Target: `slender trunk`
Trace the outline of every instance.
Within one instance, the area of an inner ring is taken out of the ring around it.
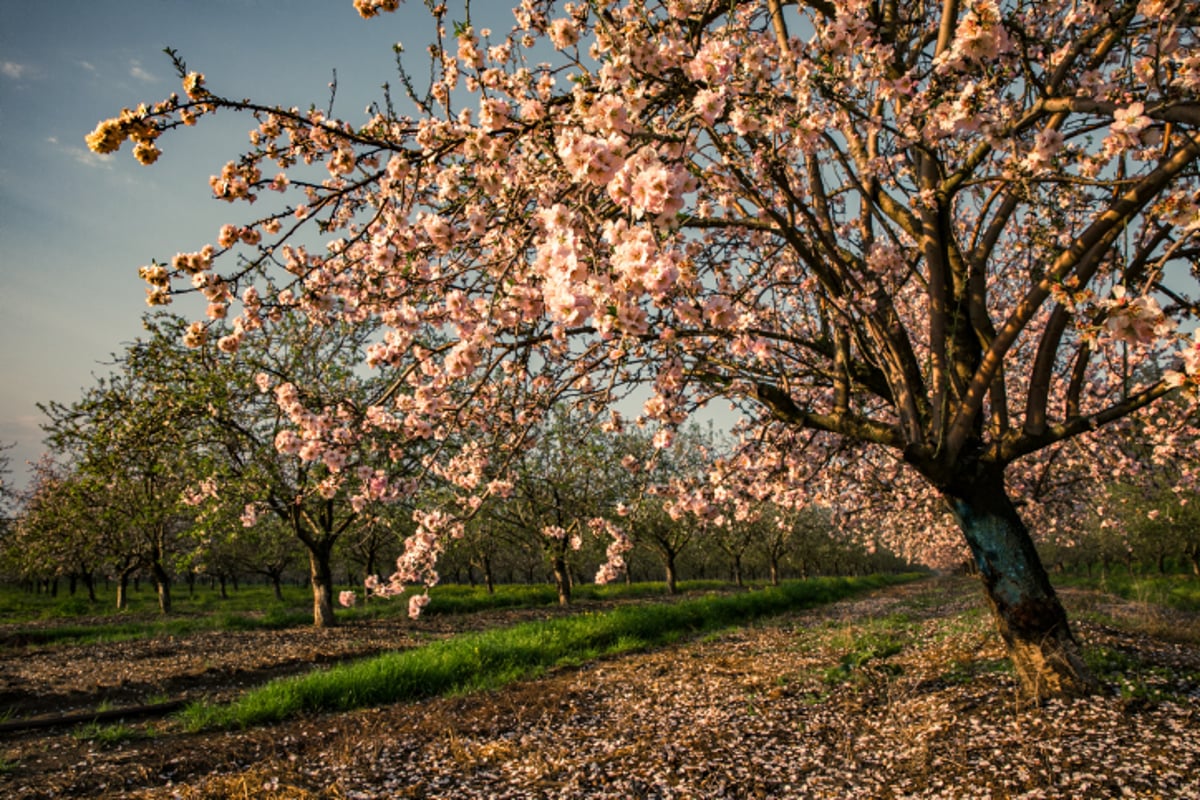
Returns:
[[[97,599],[96,594],[95,577],[92,572],[87,572],[84,576],[85,585],[87,589],[89,601],[94,603]]]
[[[677,577],[675,558],[675,554],[671,552],[664,553],[664,560],[665,578],[668,592],[671,596],[678,594]]]
[[[119,577],[117,584],[116,603],[117,610],[124,610],[127,606],[127,596],[129,577],[127,573],[122,572]]]
[[[336,625],[333,607],[333,581],[330,560],[330,547],[309,547],[310,573],[313,596],[313,623],[315,627],[322,628],[332,627]]]
[[[942,489],[966,539],[1000,633],[1007,646],[1014,670],[1027,697],[1038,701],[1057,696],[1077,696],[1094,692],[1098,686],[1083,662],[1063,608],[1047,576],[1028,531],[1006,493],[1002,469],[982,468],[973,475],[960,474],[954,486]]]
[[[170,590],[170,579],[168,574],[163,566],[160,562],[156,561],[151,564],[151,570],[157,593],[160,612],[163,614],[169,614],[172,608],[172,604]]]
[[[281,576],[277,573],[273,573],[269,576],[271,581],[274,596],[277,601],[284,601],[281,585]]]
[[[735,585],[739,588],[744,588],[743,569],[742,571],[741,555],[733,556],[732,563],[732,574]]]
[[[780,582],[779,567],[779,559],[775,554],[771,554],[770,559],[769,567],[771,586],[779,586]]]
[[[495,594],[495,582],[494,573],[491,560],[489,555],[484,555],[482,559],[482,563],[486,588],[489,595]]]
[[[1200,545],[1193,544],[1188,546],[1185,551],[1191,565],[1193,572],[1196,576],[1200,576]]]
[[[226,583],[226,577],[222,574],[217,577],[219,584],[219,595],[222,600],[228,599]]]
[[[1157,555],[1157,567],[1159,575],[1165,575],[1167,571],[1166,568],[1166,551],[1160,550]]]
[[[559,604],[561,606],[568,606],[570,603],[571,589],[570,578],[567,566],[564,557],[559,555],[554,556],[553,568]]]

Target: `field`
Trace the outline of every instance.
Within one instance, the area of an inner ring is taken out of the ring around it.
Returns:
[[[512,597],[510,607],[490,608],[467,593],[418,621],[378,609],[356,610],[339,629],[315,630],[290,622],[282,607],[257,616],[214,603],[159,629],[140,617],[54,618],[0,624],[0,713],[8,712],[0,742],[0,797],[266,798],[483,797],[723,798],[728,797],[1200,797],[1200,613],[1074,586],[1062,589],[1089,661],[1106,683],[1103,696],[1040,707],[1023,706],[974,582],[960,578],[932,578],[863,591],[833,601],[826,589],[782,614],[763,604],[770,592],[713,593],[697,586],[667,613],[654,596],[586,595],[566,613],[531,595]],[[521,624],[548,642],[572,641],[562,627],[578,623],[587,632],[640,620],[640,634],[617,633],[525,671],[477,681],[440,695],[344,711],[291,710],[270,724],[220,715],[251,686],[396,650],[433,653],[465,641],[477,653],[491,646],[473,635]],[[728,621],[704,631],[687,618],[697,609],[706,615],[731,614]],[[61,724],[32,727],[52,716]],[[734,625],[737,614],[757,617]]]

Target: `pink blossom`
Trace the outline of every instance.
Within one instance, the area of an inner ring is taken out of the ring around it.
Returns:
[[[551,41],[555,48],[562,50],[575,45],[579,39],[579,33],[573,21],[568,18],[558,18],[551,23],[549,33]]]
[[[413,619],[417,619],[420,615],[423,609],[427,606],[430,601],[430,597],[427,593],[410,596],[408,604],[408,616]]]

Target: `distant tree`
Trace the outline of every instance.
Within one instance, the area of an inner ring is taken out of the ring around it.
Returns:
[[[181,534],[190,527],[193,514],[185,501],[185,492],[198,479],[194,470],[194,434],[181,424],[158,373],[161,352],[141,342],[130,345],[117,360],[118,369],[85,391],[81,399],[69,404],[53,402],[38,406],[49,419],[43,424],[50,451],[73,469],[78,502],[102,519],[102,530],[113,552],[121,551],[121,575],[141,567],[148,570],[156,587],[161,613],[171,612],[172,563],[181,550]]]
[[[270,515],[283,524],[304,547],[309,559],[314,625],[325,627],[335,625],[333,555],[340,539],[372,523],[367,507],[411,494],[410,475],[419,468],[420,447],[387,449],[379,435],[367,441],[356,429],[371,399],[387,389],[378,379],[356,372],[370,338],[370,328],[336,322],[310,328],[283,311],[270,331],[249,339],[233,359],[219,355],[216,335],[184,343],[192,334],[182,319],[165,315],[149,320],[150,346],[158,355],[159,383],[177,420],[192,432],[194,467],[204,475],[190,488],[188,502],[209,519],[221,519],[226,527],[208,533],[243,548],[238,529],[248,531],[264,523],[267,531],[247,534],[248,541],[272,541],[274,526],[262,518]],[[400,427],[401,421],[376,416],[373,423],[381,428]]]

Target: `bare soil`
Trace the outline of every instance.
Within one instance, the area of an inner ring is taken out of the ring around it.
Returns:
[[[307,718],[243,731],[190,734],[168,715],[0,734],[0,797],[225,798],[747,798],[942,797],[953,798],[1200,797],[1200,618],[1086,592],[1063,592],[1080,638],[1107,685],[1101,696],[1037,707],[1023,706],[974,582],[943,578],[892,588],[671,647],[561,670],[496,691]],[[369,622],[332,630],[226,633],[88,646],[0,648],[0,708],[13,708],[11,721],[49,713],[82,713],[199,696],[226,698],[273,675],[416,644],[444,635],[551,613],[543,610]]]

